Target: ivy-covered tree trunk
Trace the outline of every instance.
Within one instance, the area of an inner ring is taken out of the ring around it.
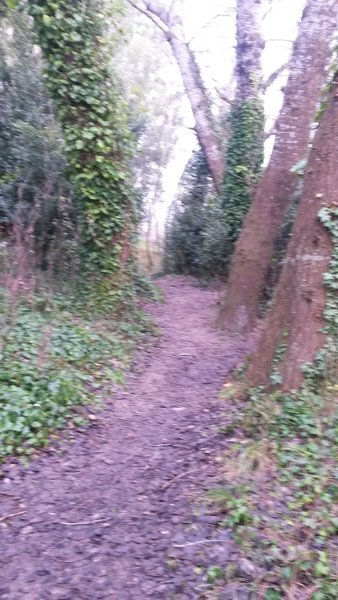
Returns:
[[[256,320],[261,293],[268,271],[274,243],[282,225],[284,217],[298,185],[297,176],[291,172],[292,167],[306,156],[309,138],[309,127],[313,118],[320,91],[325,79],[325,68],[330,52],[330,42],[336,23],[335,0],[308,0],[301,21],[298,36],[294,45],[289,68],[289,76],[285,91],[283,107],[276,125],[276,138],[270,162],[258,187],[238,240],[229,273],[227,292],[221,304],[219,323],[231,331],[243,332],[251,329]]]
[[[263,157],[264,116],[263,105],[260,95],[261,71],[261,56],[264,45],[261,35],[261,0],[237,0],[237,34],[236,71],[237,85],[235,99],[230,114],[230,132],[226,157],[225,178],[222,197],[222,203],[224,211],[224,222],[227,251],[229,258],[239,235],[244,217],[249,208],[254,190],[260,174]]]
[[[278,347],[282,341],[286,346],[281,362],[277,367],[279,372],[282,386],[285,390],[298,389],[304,377],[303,366],[314,361],[318,352],[322,349],[328,336],[332,336],[337,352],[338,278],[338,205],[337,200],[338,178],[338,76],[331,89],[328,107],[322,116],[311,152],[304,182],[304,190],[294,226],[289,249],[271,309],[265,321],[262,335],[248,371],[248,383],[254,385],[267,383]],[[329,352],[334,351],[330,345]]]
[[[64,137],[69,177],[78,199],[83,225],[84,265],[89,284],[102,295],[114,295],[113,289],[120,285],[125,273],[125,266],[130,254],[130,239],[134,214],[131,192],[129,185],[128,158],[130,151],[130,143],[124,105],[116,85],[112,80],[102,42],[104,34],[100,0],[35,0],[29,0],[29,10],[34,19],[34,26],[45,62],[46,83],[54,101]]]

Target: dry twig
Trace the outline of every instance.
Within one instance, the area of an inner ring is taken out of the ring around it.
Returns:
[[[112,520],[113,516],[109,518],[95,519],[90,521],[76,522],[68,522],[58,521],[55,523],[67,526],[79,526],[92,525],[98,523],[108,522]]]
[[[18,516],[22,515],[26,513],[26,510],[22,510],[24,511],[20,511],[6,515],[2,517],[0,517],[0,523],[4,522],[17,516]]]
[[[216,539],[203,539],[205,540],[201,540],[194,542],[189,542],[185,544],[175,544],[174,547],[177,548],[184,548],[186,547],[200,545],[214,543],[220,543],[224,544],[226,540]]]
[[[174,477],[164,484],[162,485],[160,489],[164,490],[168,488],[172,483],[191,474],[198,472],[202,469],[199,468],[195,468],[195,469],[190,470],[182,473]]]

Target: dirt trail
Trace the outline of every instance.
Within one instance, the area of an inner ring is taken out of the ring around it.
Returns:
[[[165,599],[202,598],[206,584],[202,574],[210,564],[225,564],[234,550],[227,531],[223,532],[219,543],[198,544],[202,540],[215,535],[212,516],[193,514],[193,502],[218,480],[217,467],[214,461],[214,451],[224,443],[213,425],[220,424],[217,393],[228,372],[239,362],[245,351],[244,342],[229,345],[211,327],[215,312],[216,294],[210,290],[196,287],[187,279],[168,277],[159,282],[167,301],[149,308],[164,333],[151,353],[141,353],[138,363],[143,372],[131,375],[127,391],[119,394],[99,416],[96,425],[78,434],[72,443],[65,443],[61,453],[46,453],[25,469],[13,464],[6,467],[5,477],[0,484],[0,516],[25,510],[22,514],[0,523],[0,599],[27,600]]]

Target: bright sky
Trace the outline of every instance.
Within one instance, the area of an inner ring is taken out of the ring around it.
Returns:
[[[235,41],[235,0],[184,0],[185,20],[186,35],[196,53],[208,86],[221,88],[230,83],[234,63]],[[280,66],[288,60],[292,47],[292,43],[297,33],[297,26],[306,0],[266,0],[262,14],[266,14],[263,24],[263,36],[266,42],[263,54],[263,75],[265,79]],[[186,163],[193,149],[196,145],[196,139],[192,131],[187,128],[192,127],[194,123],[189,105],[186,101],[186,127],[181,129],[175,158],[169,166],[164,177],[164,188],[166,192],[162,208],[159,212],[159,221],[164,220],[166,211],[163,206],[168,207],[173,199],[182,173]],[[267,122],[268,130],[279,112],[283,98],[280,89],[285,84],[287,72],[267,91],[265,99],[265,107]],[[266,154],[270,154],[273,142],[273,137],[267,143]]]

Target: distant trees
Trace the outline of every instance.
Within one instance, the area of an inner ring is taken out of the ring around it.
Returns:
[[[194,152],[187,165],[181,179],[177,198],[168,218],[166,235],[165,264],[167,272],[186,273],[207,278],[217,275],[217,270],[223,262],[221,253],[223,249],[218,236],[221,235],[223,240],[223,229],[219,226],[214,212],[218,211],[219,220],[222,216],[220,208],[213,197],[213,188],[211,176],[202,151],[199,149]]]
[[[140,13],[132,8],[126,11],[123,15],[122,25],[127,32],[122,44],[118,45],[112,57],[113,67],[119,78],[127,104],[130,124],[135,141],[136,149],[131,163],[132,177],[141,209],[140,238],[139,250],[142,257],[142,263],[151,273],[155,267],[153,253],[162,257],[163,235],[162,215],[165,211],[166,192],[165,181],[168,166],[175,155],[177,144],[183,125],[183,116],[185,107],[183,86],[177,79],[177,68],[169,46],[163,42],[163,33],[155,28],[150,20],[144,19]]]

